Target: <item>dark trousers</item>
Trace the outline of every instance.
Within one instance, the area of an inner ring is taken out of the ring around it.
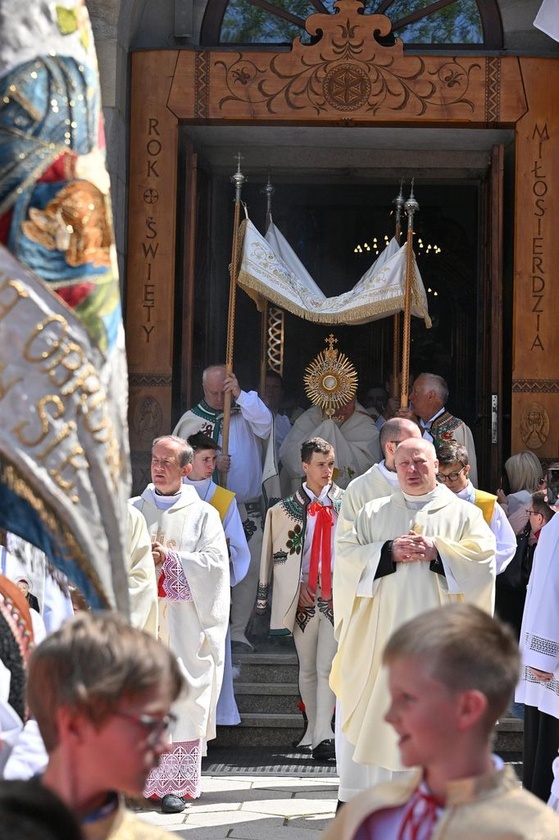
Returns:
[[[523,787],[531,792],[546,803],[550,795],[553,778],[552,764],[558,753],[559,745],[559,719],[545,713],[534,707],[525,705],[524,730]]]

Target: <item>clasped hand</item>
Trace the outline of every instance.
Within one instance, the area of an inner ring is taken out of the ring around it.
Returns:
[[[430,562],[437,558],[437,551],[433,540],[410,530],[409,534],[396,538],[392,544],[392,559],[395,563],[400,562],[404,563],[419,562],[425,561]]]

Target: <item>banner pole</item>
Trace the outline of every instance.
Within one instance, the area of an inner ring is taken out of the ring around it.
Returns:
[[[269,302],[263,298],[261,313],[261,337],[260,360],[260,387],[259,392],[261,399],[265,392],[266,375],[268,366],[267,360],[268,350],[268,334]],[[272,197],[275,189],[271,181],[271,174],[268,172],[268,180],[262,191],[266,196],[266,206],[265,229],[267,233],[272,217]]]

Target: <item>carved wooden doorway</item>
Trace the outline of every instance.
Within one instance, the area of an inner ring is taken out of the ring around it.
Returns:
[[[517,199],[514,207],[515,229],[530,228],[529,209],[534,203],[527,180],[531,158],[537,151],[539,172],[545,169],[547,190],[559,180],[559,166],[551,154],[551,147],[542,142],[559,120],[549,108],[549,97],[559,89],[559,62],[548,63],[549,93],[538,87],[537,67],[527,59],[486,55],[404,55],[401,43],[383,45],[391,25],[383,15],[363,15],[357,0],[339,0],[337,15],[313,14],[307,21],[310,44],[295,41],[291,50],[196,49],[136,53],[132,57],[129,241],[127,283],[127,326],[130,373],[131,438],[136,468],[146,470],[150,438],[171,428],[175,419],[172,406],[173,379],[186,373],[177,367],[177,327],[176,286],[185,280],[177,256],[177,205],[183,198],[184,183],[178,177],[179,132],[214,126],[276,131],[280,127],[316,127],[336,131],[359,128],[422,129],[456,128],[470,131],[515,130]],[[532,356],[517,342],[523,331],[522,320],[515,316],[511,331],[516,348],[512,389],[512,439],[518,448],[524,405],[530,406]],[[528,279],[531,265],[527,244],[516,237],[514,254],[515,310],[529,299]],[[549,211],[537,229],[545,245],[548,264],[559,259],[559,240],[553,236]],[[549,398],[542,397],[543,410],[552,418],[553,377],[542,354],[536,372]],[[537,321],[541,343],[554,348],[553,307]],[[230,235],[226,212],[216,211],[209,237]],[[522,376],[522,395],[516,396],[514,380]],[[215,184],[215,171],[209,167],[207,177]],[[534,341],[529,349],[540,352]]]

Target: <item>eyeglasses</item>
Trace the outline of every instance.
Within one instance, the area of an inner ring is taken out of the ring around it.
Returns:
[[[451,482],[455,482],[466,468],[466,464],[461,470],[449,473],[450,474],[437,473],[437,480],[442,483]]]
[[[146,741],[149,746],[155,746],[160,740],[165,732],[166,734],[172,725],[176,723],[177,717],[173,714],[169,714],[161,717],[153,716],[147,714],[139,715],[118,711],[115,716],[121,717],[135,723],[143,728],[146,734]]]
[[[537,511],[530,509],[525,509],[525,511],[529,516],[532,515],[543,515],[538,511]]]

